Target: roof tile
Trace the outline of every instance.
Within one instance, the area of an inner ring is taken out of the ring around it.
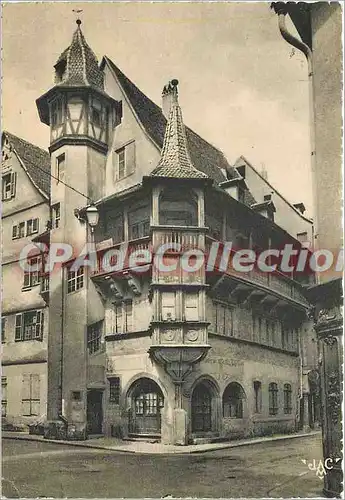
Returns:
[[[3,133],[6,137],[21,160],[34,184],[48,197],[50,196],[50,186],[51,162],[49,153],[47,151],[40,148],[27,141],[12,134],[4,131]]]

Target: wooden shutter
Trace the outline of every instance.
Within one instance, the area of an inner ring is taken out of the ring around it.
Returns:
[[[133,173],[134,173],[136,164],[135,151],[135,141],[132,142],[126,146],[125,150],[126,152],[125,157],[126,155],[126,174],[129,175]]]
[[[25,417],[31,415],[30,401],[31,397],[31,378],[30,374],[25,374],[23,375],[22,384],[22,413]]]
[[[32,221],[32,234],[35,233],[37,233],[39,230],[39,218],[34,218]]]
[[[38,374],[32,374],[31,377],[31,415],[37,415],[37,417],[40,413],[40,375]]]

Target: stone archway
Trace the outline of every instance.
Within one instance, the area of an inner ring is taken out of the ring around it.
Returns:
[[[212,381],[206,378],[204,378],[197,382],[193,389],[191,397],[191,431],[193,435],[202,435],[218,431],[218,392]]]
[[[164,397],[162,391],[157,383],[153,380],[149,378],[143,377],[133,382],[128,391],[128,398],[130,401],[130,409],[128,415],[128,427],[129,435],[154,436],[161,436],[161,410],[164,405]]]

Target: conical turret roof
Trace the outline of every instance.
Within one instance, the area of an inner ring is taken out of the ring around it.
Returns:
[[[83,85],[95,87],[101,90],[104,90],[104,76],[98,65],[98,61],[96,56],[86,41],[81,29],[81,21],[77,19],[77,28],[73,35],[71,45],[62,52],[55,65],[56,73],[56,83],[64,85],[77,86]]]
[[[173,80],[163,88],[163,96],[170,94],[171,106],[166,128],[163,146],[161,154],[161,158],[156,168],[152,171],[151,176],[156,177],[183,178],[190,179],[188,178],[205,179],[209,176],[194,167],[189,154],[184,124],[182,116],[182,112],[178,102],[177,80]]]

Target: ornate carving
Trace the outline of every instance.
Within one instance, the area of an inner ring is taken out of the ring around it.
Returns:
[[[334,314],[334,309],[330,311],[326,309],[321,309],[319,312],[317,322],[320,323],[331,320],[336,318],[337,316],[336,311]]]
[[[176,334],[176,330],[165,330],[161,332],[163,343],[164,341],[168,341],[170,342],[175,340]]]
[[[186,333],[186,340],[191,341],[189,342],[194,342],[198,340],[199,336],[199,331],[197,330],[188,330]]]
[[[331,334],[329,334],[322,339],[327,345],[332,346],[337,342],[337,338]]]
[[[333,423],[338,423],[340,419],[341,405],[341,396],[340,391],[339,376],[337,372],[331,372],[328,377],[328,388],[327,395],[329,411],[331,418]]]

